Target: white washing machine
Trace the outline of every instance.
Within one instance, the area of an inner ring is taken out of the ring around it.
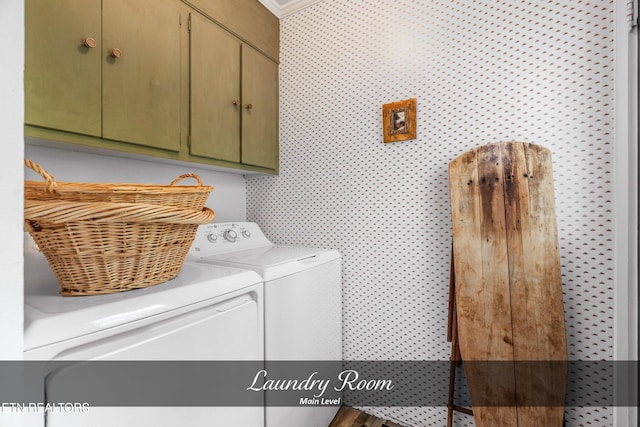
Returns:
[[[41,253],[28,249],[25,254],[25,315],[24,336],[26,360],[69,360],[74,361],[97,360],[229,360],[256,361],[264,358],[263,301],[263,280],[256,272],[209,265],[185,263],[183,270],[176,278],[165,283],[143,289],[105,295],[69,297],[59,296],[57,280]],[[92,407],[87,411],[36,413],[26,413],[26,426],[68,427],[85,426],[133,427],[220,426],[264,427],[264,410],[261,402],[257,407]]]
[[[260,274],[264,281],[265,297],[265,359],[273,361],[342,361],[342,282],[341,257],[338,251],[304,247],[273,245],[266,237],[258,225],[250,222],[218,223],[200,226],[188,258],[203,263],[228,266],[252,270]],[[278,407],[266,405],[266,427],[327,427],[340,407],[328,406]]]

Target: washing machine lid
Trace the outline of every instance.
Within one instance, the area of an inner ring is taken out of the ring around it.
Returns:
[[[26,350],[78,337],[164,313],[261,283],[262,279],[256,272],[228,267],[185,262],[182,272],[175,278],[165,283],[145,288],[111,294],[92,296],[63,297],[58,294],[59,288],[57,279],[41,253],[29,251],[25,254],[24,341]]]
[[[252,270],[260,274],[265,282],[287,276],[340,258],[339,252],[332,250],[295,246],[275,245],[269,245],[251,249],[205,256],[201,257],[197,261],[219,265],[223,265]]]

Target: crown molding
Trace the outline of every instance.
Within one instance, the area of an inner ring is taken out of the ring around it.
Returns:
[[[305,8],[322,1],[323,0],[259,0],[267,9],[277,17],[281,19],[297,12]]]

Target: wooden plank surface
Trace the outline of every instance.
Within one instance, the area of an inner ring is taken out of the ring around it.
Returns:
[[[501,364],[479,362],[511,361],[513,357],[509,286],[509,278],[502,184],[502,170],[499,145],[490,145],[484,150],[474,150],[454,160],[450,166],[454,253],[456,282],[456,304],[460,350],[464,365],[477,426],[510,427],[517,425],[515,406],[485,406],[481,399],[492,397],[502,402],[514,395],[514,376]]]
[[[510,251],[512,277],[511,282],[514,334],[514,361],[530,361],[516,364],[517,395],[519,410],[519,426],[562,425],[564,410],[562,406],[552,408],[540,405],[539,397],[552,403],[563,402],[566,379],[564,365],[558,362],[566,359],[566,344],[559,256],[555,211],[555,204],[550,152],[542,147],[531,144],[519,144],[507,147],[511,150],[504,159],[511,159],[511,174],[514,178],[505,185],[505,199],[512,208],[506,210],[508,216],[513,216],[514,229],[508,229],[509,241],[522,242]],[[537,361],[552,361],[548,365]]]
[[[339,410],[329,427],[352,427],[359,415],[360,411],[350,407],[346,406],[342,406]]]
[[[342,406],[332,421],[329,427],[401,427],[400,425],[371,415],[351,407],[346,406]]]
[[[500,143],[479,147],[456,158],[450,165],[450,177],[456,285],[455,292],[460,348],[465,367],[477,426],[507,426],[562,425],[562,407],[550,408],[526,405],[532,396],[556,398],[564,393],[564,378],[557,370],[558,363],[547,366],[552,372],[541,369],[539,364],[525,363],[510,364],[514,361],[566,360],[566,348],[551,164],[549,150],[527,143]],[[508,404],[500,407],[491,406],[487,398]],[[475,361],[492,361],[481,365]]]

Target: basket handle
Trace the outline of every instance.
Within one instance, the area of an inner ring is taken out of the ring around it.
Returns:
[[[55,187],[57,184],[53,175],[48,172],[37,163],[29,159],[25,158],[24,161],[25,165],[37,173],[43,178],[44,178],[47,184],[45,187],[45,191],[51,193],[55,191]]]
[[[44,178],[47,183],[45,190],[48,192],[54,192],[54,189],[57,184],[55,180],[55,177],[43,168],[37,163],[29,159],[25,158],[24,162],[26,166],[34,171]],[[192,173],[188,173],[179,176],[179,177],[173,180],[170,184],[172,186],[176,185],[180,181],[187,178],[194,178],[197,182],[199,187],[203,187],[203,182],[199,175]]]
[[[57,224],[76,221],[90,221],[98,223],[115,222],[144,223],[159,223],[193,225],[207,224],[212,222],[215,216],[214,211],[206,207],[201,210],[193,209],[183,209],[170,206],[165,206],[136,203],[92,202],[51,201],[45,202],[25,200],[24,205],[24,216],[26,221],[39,221]]]
[[[203,186],[203,183],[199,175],[192,173],[188,173],[186,174],[180,175],[179,177],[173,180],[170,184],[172,187],[180,181],[187,178],[193,178],[197,180],[199,188]]]

